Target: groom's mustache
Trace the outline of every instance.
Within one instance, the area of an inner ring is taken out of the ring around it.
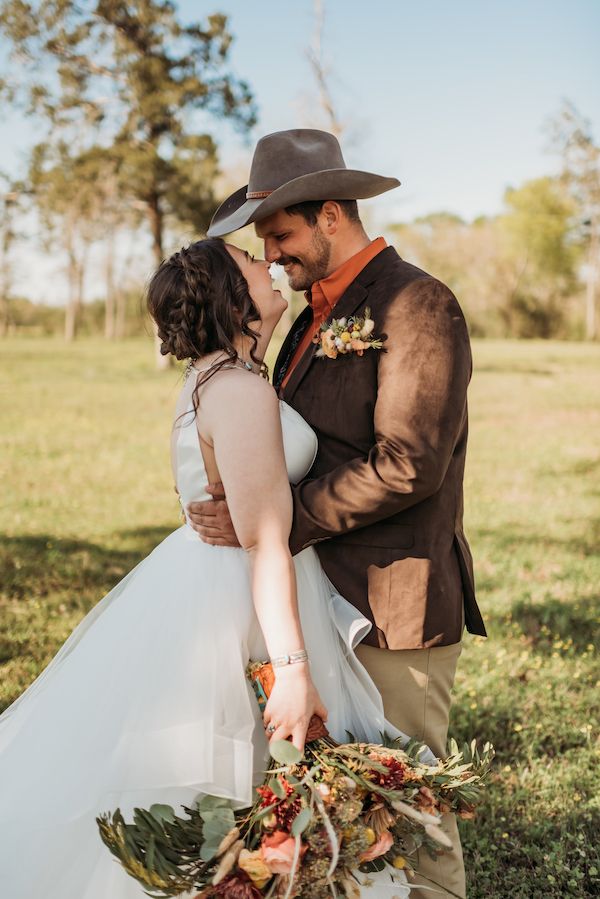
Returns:
[[[281,266],[285,266],[293,263],[302,265],[301,261],[295,257],[281,257],[277,260],[277,264]]]

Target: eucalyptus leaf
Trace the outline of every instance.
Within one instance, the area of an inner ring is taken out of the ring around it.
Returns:
[[[200,856],[203,861],[207,861],[214,857],[222,840],[231,830],[235,825],[235,817],[233,811],[228,802],[226,806],[208,807],[200,813],[204,823],[203,832],[204,840],[200,852]]]
[[[312,810],[308,807],[304,807],[293,820],[291,832],[294,837],[301,835],[308,826],[312,819],[313,815]]]
[[[269,749],[271,757],[278,763],[286,765],[294,765],[299,763],[302,758],[302,753],[290,742],[286,740],[279,740],[270,743]]]
[[[203,817],[203,812],[226,807],[231,809],[231,801],[222,797],[213,796],[206,794],[201,794],[196,800],[196,807]]]
[[[268,786],[274,794],[278,799],[285,799],[286,795],[286,791],[281,782],[278,778],[273,778],[268,782]]]
[[[152,804],[149,809],[150,814],[157,820],[161,822],[166,821],[172,823],[175,819],[175,812],[171,806],[164,804]]]

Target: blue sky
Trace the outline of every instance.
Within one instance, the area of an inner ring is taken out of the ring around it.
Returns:
[[[331,66],[334,97],[350,132],[344,147],[348,164],[399,177],[404,186],[385,198],[385,215],[401,218],[445,208],[469,217],[498,210],[505,187],[554,169],[557,162],[545,149],[544,122],[558,110],[562,97],[569,97],[592,122],[597,141],[600,136],[600,0],[350,0],[325,0],[324,53]],[[216,0],[212,3],[179,0],[182,17],[191,20],[215,10],[227,12],[235,39],[231,52],[232,68],[252,85],[261,117],[252,139],[265,132],[310,124],[306,114],[316,95],[305,52],[313,27],[312,0]],[[16,170],[18,158],[33,138],[33,130],[13,116],[6,119],[0,144],[0,169]],[[244,167],[251,154],[246,143],[230,128],[221,124],[212,127],[221,144],[223,162]]]
[[[334,93],[343,119],[349,123],[353,138],[346,151],[347,163],[399,177],[404,186],[387,197],[389,214],[402,218],[442,208],[468,216],[498,211],[505,187],[552,170],[557,161],[545,152],[544,122],[558,110],[562,97],[569,97],[593,123],[596,139],[600,137],[600,3],[595,0],[371,0],[325,0],[324,50],[332,70]],[[230,14],[235,41],[231,55],[237,71],[250,81],[261,111],[257,134],[302,125],[301,95],[316,96],[304,52],[313,26],[311,0],[289,2],[226,0],[220,7]],[[239,141],[228,135],[225,152],[233,154]],[[188,0],[180,5],[186,15],[199,7]]]
[[[499,211],[505,188],[557,169],[557,158],[548,152],[544,123],[558,111],[562,98],[569,98],[590,121],[597,141],[600,137],[600,0],[362,0],[325,0],[324,56],[331,69],[331,82],[340,117],[348,126],[343,142],[347,164],[400,178],[400,188],[366,204],[374,228],[437,210],[449,210],[470,218]],[[310,115],[317,94],[305,54],[313,28],[313,0],[215,0],[211,3],[183,0],[177,4],[184,19],[194,20],[216,10],[228,13],[234,39],[230,67],[253,88],[259,111],[259,124],[246,141],[228,125],[213,122],[210,127],[219,142],[224,169],[235,169],[235,188],[244,183],[254,141],[265,132],[315,124]],[[0,147],[0,169],[15,172],[34,136],[32,125],[11,114],[4,117]]]

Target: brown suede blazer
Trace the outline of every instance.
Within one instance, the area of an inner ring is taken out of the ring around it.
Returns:
[[[303,354],[281,395],[315,429],[320,447],[308,476],[294,489],[294,517],[290,544],[293,554],[314,543],[324,570],[339,592],[375,624],[365,643],[392,649],[412,649],[457,643],[462,635],[463,605],[468,631],[485,636],[485,628],[475,598],[471,552],[463,531],[463,478],[467,439],[467,389],[472,369],[469,339],[464,318],[455,297],[445,285],[401,259],[392,247],[386,248],[367,265],[335,305],[336,319],[371,309],[375,335],[384,338],[384,350],[316,359],[314,344]],[[294,351],[312,317],[308,306],[296,320],[282,347],[275,367],[274,384],[278,390]]]

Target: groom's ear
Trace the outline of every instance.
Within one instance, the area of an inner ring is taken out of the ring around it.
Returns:
[[[319,216],[321,228],[325,234],[332,235],[336,233],[339,227],[344,214],[340,205],[335,200],[328,200],[323,203]]]

